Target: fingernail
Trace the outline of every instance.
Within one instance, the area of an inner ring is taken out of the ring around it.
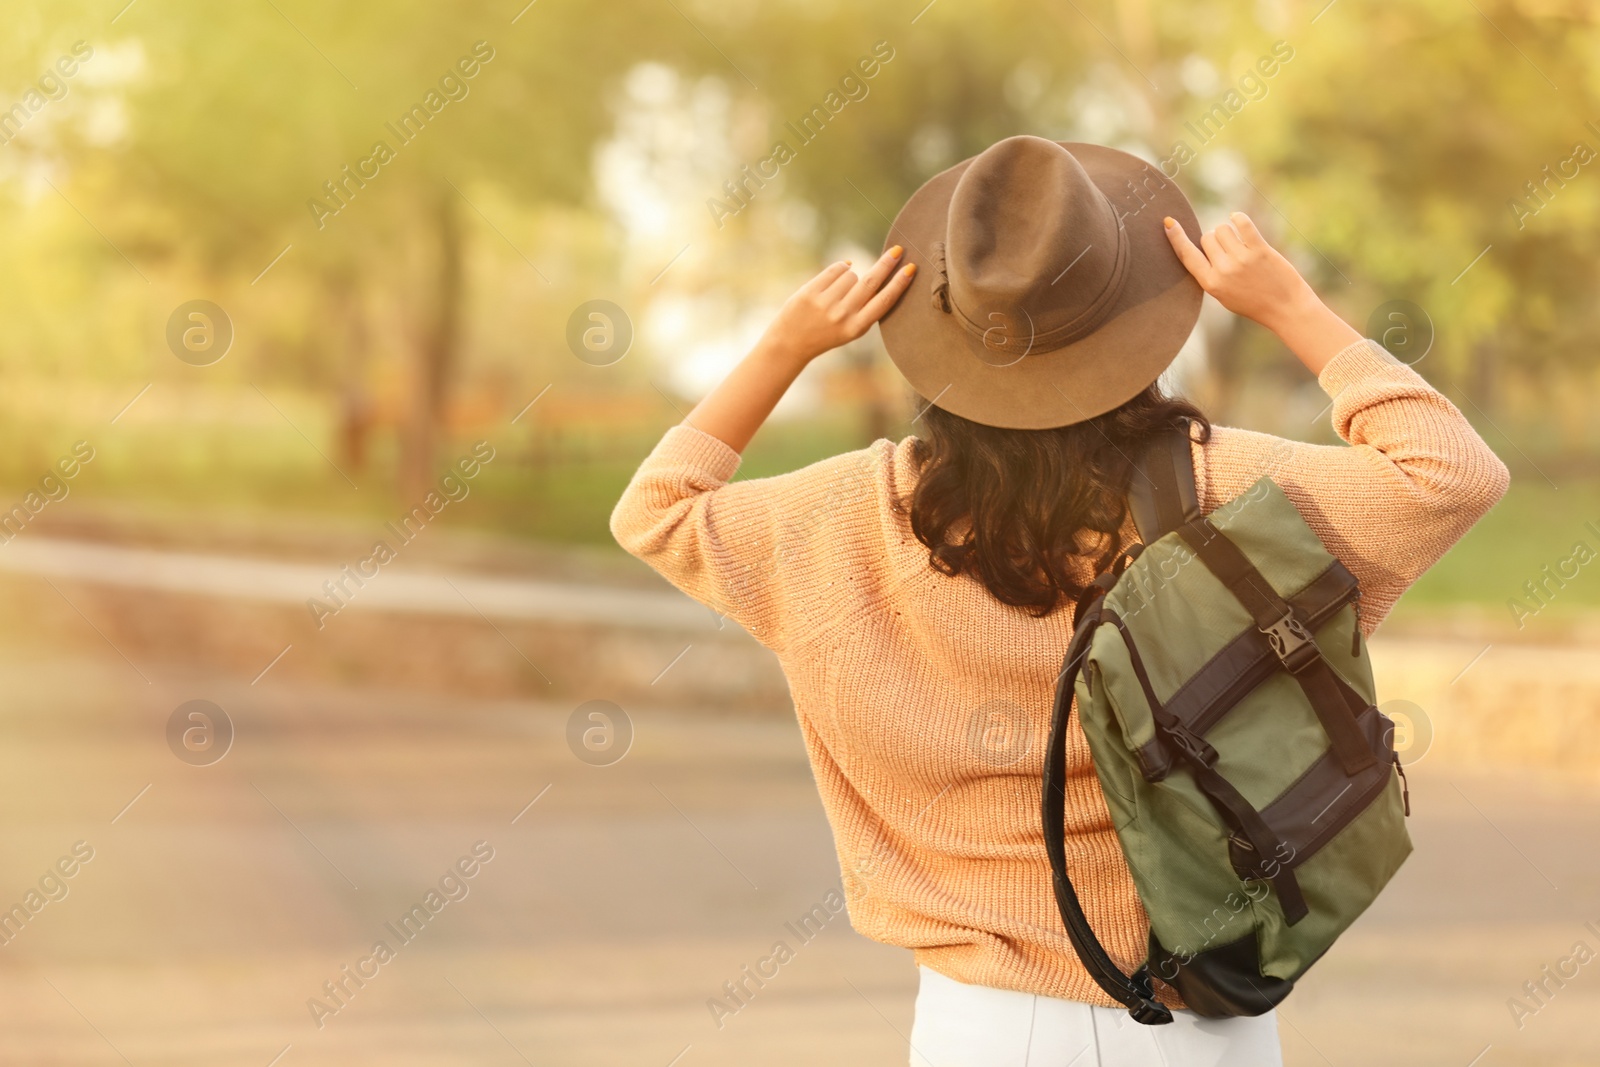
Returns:
[[[1171,216],[1163,218],[1164,226],[1169,229],[1177,225],[1175,221]]]
[[[853,260],[848,260],[844,261],[846,266],[849,267],[853,265]]]
[[[889,255],[894,258],[899,258],[903,253],[903,247],[899,245],[891,247]]]
[[[904,272],[908,278],[914,276],[917,270],[917,265],[913,263],[908,265],[904,268]]]

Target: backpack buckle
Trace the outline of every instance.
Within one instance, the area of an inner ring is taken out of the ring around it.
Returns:
[[[1166,728],[1164,732],[1167,738],[1190,762],[1208,767],[1214,766],[1219,761],[1219,753],[1203,737],[1195,733],[1180,721]]]
[[[1272,650],[1286,669],[1293,673],[1298,673],[1320,657],[1320,653],[1311,634],[1289,608],[1282,618],[1266,626],[1258,628],[1267,638]]]

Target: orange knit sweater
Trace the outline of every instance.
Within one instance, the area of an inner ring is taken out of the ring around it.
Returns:
[[[815,778],[835,839],[851,923],[866,937],[915,950],[916,961],[959,981],[1114,1006],[1077,960],[1056,910],[1040,821],[1042,757],[1057,671],[1073,630],[1070,606],[1041,619],[995,601],[974,578],[939,575],[911,533],[906,505],[917,474],[908,438],[833,457],[790,474],[729,483],[741,457],[724,443],[687,425],[670,429],[634,477],[610,520],[615,539],[689,595],[736,620],[777,655],[786,674]],[[1361,580],[1363,628],[1370,633],[1402,593],[1504,494],[1508,471],[1449,401],[1373,342],[1341,351],[1321,374],[1337,432],[1350,446],[1316,446],[1223,426],[1194,455],[1202,508],[1209,512],[1269,473],[1332,552]],[[1074,715],[1068,750],[1067,857],[1087,914],[1109,953],[1127,970],[1144,959],[1148,927]]]

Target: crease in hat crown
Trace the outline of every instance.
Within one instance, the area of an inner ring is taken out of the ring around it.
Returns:
[[[1063,348],[1095,332],[1116,305],[1129,271],[1129,240],[1116,210],[1071,152],[1056,142],[1024,135],[1004,139],[977,156],[958,181],[949,205],[945,239],[933,247],[933,304],[991,347],[1012,347],[1019,318],[1027,323],[1028,352],[1041,353]],[[1057,286],[1070,273],[1077,274],[1070,285]]]

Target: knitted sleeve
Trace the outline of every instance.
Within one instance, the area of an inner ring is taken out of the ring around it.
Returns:
[[[686,424],[670,429],[635,474],[611,515],[610,531],[624,549],[648,563],[683,592],[739,623],[767,647],[777,650],[806,635],[801,631],[824,620],[828,609],[828,576],[836,574],[843,543],[852,541],[852,527],[876,512],[874,483],[883,458],[872,450],[845,453],[780,476],[729,482],[742,457],[718,439]]]
[[[1338,353],[1323,370],[1318,382],[1332,399],[1332,426],[1349,447],[1314,445],[1233,428],[1217,427],[1210,443],[1197,454],[1196,470],[1202,470],[1202,507],[1206,512],[1239,495],[1263,475],[1269,475],[1293,502],[1330,552],[1355,574],[1362,587],[1362,628],[1370,634],[1407,588],[1433,564],[1506,492],[1509,473],[1457,408],[1415,372],[1374,342],[1364,340]]]

